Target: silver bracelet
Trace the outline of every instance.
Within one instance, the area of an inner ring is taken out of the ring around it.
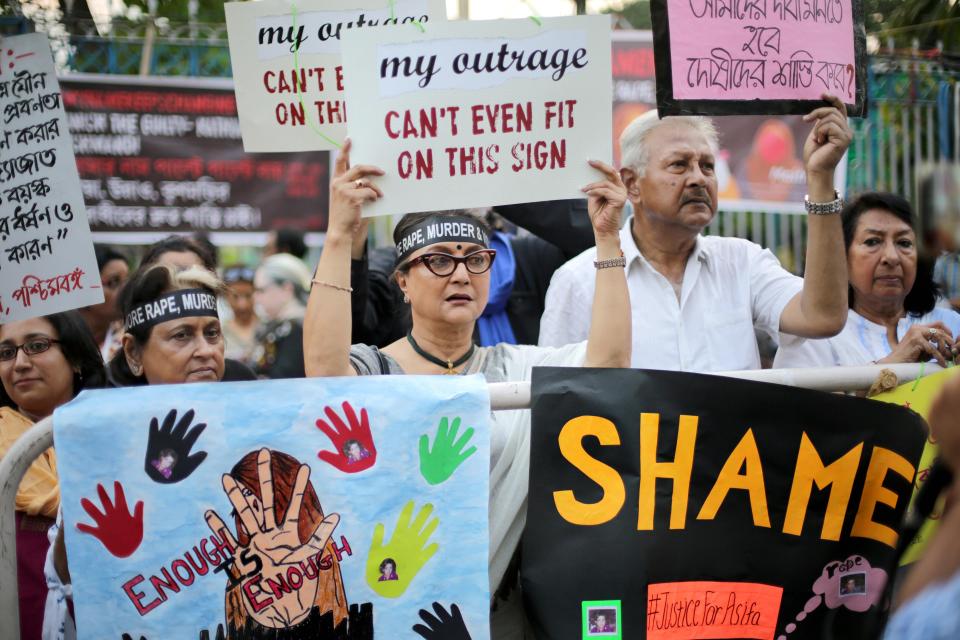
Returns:
[[[620,257],[605,260],[595,261],[593,264],[597,270],[616,267],[626,267],[627,262],[625,257],[621,255]]]
[[[835,189],[834,194],[834,200],[826,203],[815,203],[810,201],[809,195],[805,195],[804,200],[804,205],[807,213],[815,215],[830,215],[840,213],[844,207],[844,202],[839,193]]]

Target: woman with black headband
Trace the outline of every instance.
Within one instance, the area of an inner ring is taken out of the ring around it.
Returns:
[[[367,345],[350,345],[350,269],[352,239],[366,224],[361,217],[361,206],[384,196],[369,179],[384,174],[380,169],[364,165],[349,168],[349,143],[338,156],[331,192],[327,236],[308,303],[304,335],[305,368],[308,376],[343,376],[381,374],[483,374],[489,382],[529,380],[534,366],[629,367],[631,338],[629,299],[618,237],[626,192],[617,172],[605,163],[590,161],[600,180],[584,187],[598,251],[596,285],[590,334],[587,342],[556,348],[499,344],[493,347],[476,347],[472,341],[474,325],[487,303],[490,268],[496,256],[488,246],[489,231],[476,219],[458,212],[411,214],[404,217],[393,232],[399,257],[395,277],[411,308],[412,328],[408,335],[381,350]],[[503,411],[493,414],[491,426],[490,565],[491,592],[515,584],[515,576],[504,577],[518,543],[525,519],[529,460],[530,411]],[[509,605],[501,604],[493,620],[492,637],[502,638],[518,631],[514,596]]]
[[[109,363],[109,375],[114,386],[126,386],[220,381],[224,374],[224,344],[217,309],[217,294],[222,288],[221,282],[212,272],[202,267],[190,267],[181,271],[172,266],[159,264],[137,272],[120,293],[120,306],[124,320],[123,347]],[[50,532],[55,541],[49,552],[45,570],[47,584],[50,590],[44,623],[45,637],[73,637],[65,629],[73,625],[67,614],[66,598],[72,596],[60,514]],[[177,467],[177,452],[158,446],[156,451],[148,451],[148,457],[157,473],[168,480],[183,471],[184,463]],[[185,446],[190,436],[181,441]]]

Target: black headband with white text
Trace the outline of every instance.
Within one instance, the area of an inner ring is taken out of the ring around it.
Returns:
[[[143,303],[129,312],[125,319],[125,330],[149,328],[161,323],[187,317],[219,317],[217,307],[217,298],[207,290],[197,288],[174,291],[153,301]]]
[[[396,245],[398,256],[398,263],[404,261],[412,254],[418,250],[429,245],[442,242],[461,242],[479,244],[485,247],[489,246],[489,240],[483,227],[473,218],[469,216],[433,216],[410,228]]]

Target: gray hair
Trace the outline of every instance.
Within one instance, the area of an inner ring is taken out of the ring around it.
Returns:
[[[305,301],[310,288],[311,274],[306,265],[299,259],[292,255],[280,253],[269,256],[263,260],[258,269],[263,275],[279,285],[286,283],[291,283],[296,298],[301,301]]]
[[[709,144],[716,152],[719,148],[719,140],[717,131],[712,120],[701,116],[669,116],[661,120],[656,109],[652,109],[633,120],[622,133],[619,140],[621,152],[621,166],[631,168],[641,177],[645,174],[645,170],[649,160],[649,149],[646,143],[649,135],[658,127],[664,124],[682,124],[692,127],[705,136]]]

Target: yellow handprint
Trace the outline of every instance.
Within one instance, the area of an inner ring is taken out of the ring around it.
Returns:
[[[430,537],[439,525],[439,518],[430,519],[434,506],[428,503],[422,507],[411,524],[414,508],[414,502],[409,500],[403,508],[392,536],[388,544],[384,544],[385,527],[381,522],[376,525],[367,561],[365,574],[368,585],[377,593],[383,597],[394,598],[401,596],[412,583],[413,579],[437,551],[439,547],[438,543],[427,544]]]

